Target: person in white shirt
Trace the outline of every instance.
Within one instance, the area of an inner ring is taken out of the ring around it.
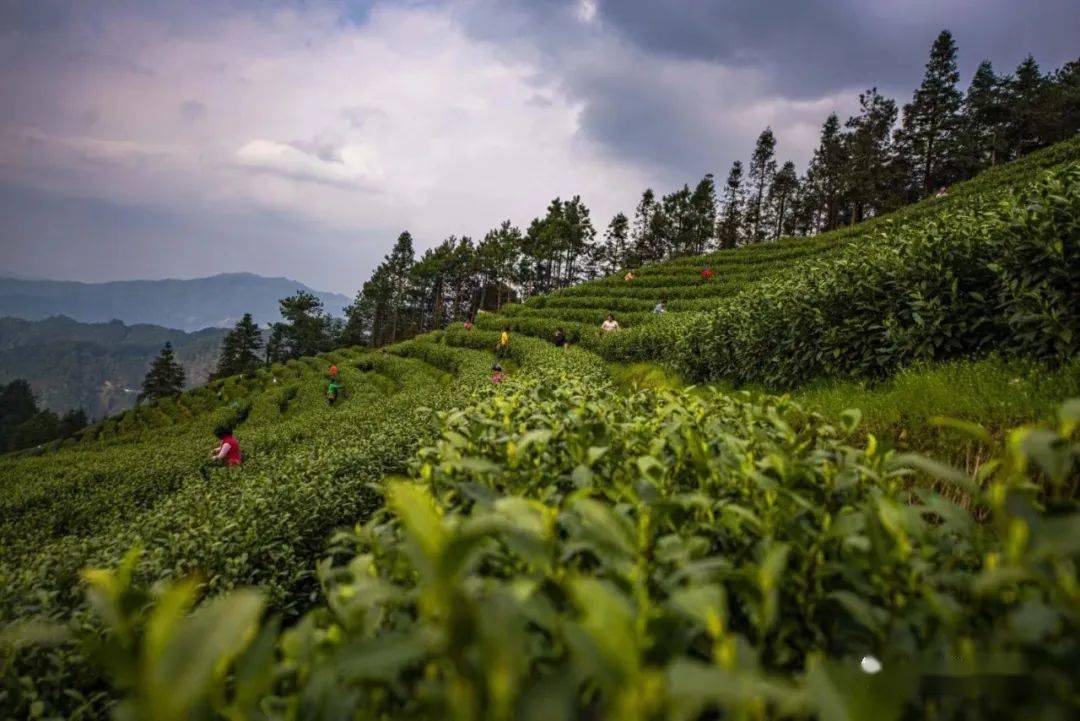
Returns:
[[[656,305],[653,310],[653,314],[662,314],[666,313],[666,300],[660,300]]]
[[[609,313],[605,321],[601,325],[601,329],[605,332],[609,332],[618,330],[620,326],[619,326],[618,322],[614,319],[613,315]]]

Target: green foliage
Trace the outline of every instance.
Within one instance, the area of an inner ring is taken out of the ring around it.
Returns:
[[[613,385],[604,359],[686,364],[696,375],[792,384],[820,374],[886,374],[911,362],[999,349],[1060,361],[1074,351],[1078,169],[1059,169],[1023,197],[1000,199],[1002,188],[1076,155],[1075,141],[957,186],[950,195],[833,234],[730,250],[643,268],[631,284],[618,276],[553,294],[373,353],[350,350],[296,358],[144,406],[83,433],[79,443],[34,456],[0,459],[0,694],[6,716],[199,719],[400,718],[511,719],[900,718],[1069,717],[1079,704],[1072,679],[1080,656],[1076,492],[1080,454],[1080,401],[1066,402],[1047,423],[1047,410],[1074,388],[1073,367],[1014,360],[911,370],[889,385],[816,387],[825,415],[785,398],[682,388],[680,379],[640,364],[615,368]],[[399,274],[384,277],[390,303],[357,309],[363,324],[379,311],[392,334],[454,319],[475,290],[492,287],[501,306],[507,258],[492,248],[481,287],[445,270],[454,253],[412,265],[403,239]],[[571,200],[533,228],[534,281],[556,285],[574,277],[585,207]],[[671,225],[699,194],[687,188],[650,205],[635,222],[634,253],[669,231],[692,246],[703,229]],[[215,423],[235,425],[246,462],[233,470],[204,464]],[[909,450],[945,434],[963,439],[931,448],[979,448],[965,472]],[[492,351],[504,327],[512,326],[503,384],[487,383]],[[351,396],[331,408],[323,399],[328,364],[337,364]],[[600,335],[594,320],[613,311],[631,327]],[[930,425],[895,445],[879,437],[880,429],[911,428]],[[558,326],[568,331],[570,348],[547,343]],[[326,534],[345,523],[353,525],[326,551]],[[1048,377],[1044,384],[1005,380],[1012,373]],[[672,312],[656,317],[648,311],[661,296]],[[275,353],[290,343],[281,325]],[[394,307],[419,314],[393,320]]]
[[[724,378],[739,382],[762,382],[771,386],[791,386],[815,377],[844,375],[881,376],[907,364],[999,350],[1066,359],[1080,347],[1080,316],[1073,288],[1080,286],[1080,166],[1071,166],[1048,175],[1031,190],[990,207],[962,208],[919,227],[906,226],[887,233],[830,263],[811,267],[807,272],[721,306],[709,316],[707,329],[686,335],[681,359],[691,376],[698,379]]]
[[[334,345],[337,332],[335,322],[324,310],[322,301],[315,295],[306,291],[300,290],[292,296],[279,300],[280,312],[285,321],[272,324],[270,337],[266,345],[267,361],[272,362],[279,362],[311,355],[330,350]]]
[[[901,450],[919,450],[973,472],[987,460],[994,444],[1001,442],[1012,427],[1053,421],[1062,398],[1080,397],[1080,362],[1074,359],[1056,368],[1022,358],[1008,360],[993,356],[977,361],[960,360],[937,365],[916,364],[883,381],[822,381],[803,386],[791,395],[802,406],[815,408],[828,417],[838,420],[847,409],[861,409],[860,438],[871,434]],[[935,421],[944,417],[978,425],[993,441],[961,434]]]
[[[848,444],[855,417],[838,427],[786,400],[646,391],[626,396],[568,374],[557,381],[521,380],[477,393],[469,407],[440,414],[440,439],[421,450],[405,479],[391,479],[385,488],[386,510],[336,538],[334,553],[317,570],[326,602],[278,637],[273,671],[265,640],[276,628],[201,652],[190,677],[203,685],[171,683],[156,688],[162,708],[199,709],[191,718],[248,717],[229,713],[240,696],[266,693],[261,709],[278,709],[289,718],[698,718],[718,713],[732,718],[1009,717],[1015,714],[1066,716],[1077,701],[1071,681],[1080,651],[1076,566],[1078,514],[1061,506],[1048,514],[1031,490],[1031,480],[1075,478],[1080,420],[1075,402],[1065,407],[1055,430],[1016,430],[997,458],[972,478],[924,458]],[[106,606],[105,621],[134,638],[149,638],[159,613],[171,618],[190,593],[182,584],[164,592],[148,612],[139,604]],[[248,630],[258,602],[246,593],[217,602],[183,623]],[[121,657],[137,678],[150,678],[165,654],[190,653],[202,640],[174,652],[132,643]],[[962,490],[986,522],[977,523],[964,507],[912,480],[926,476]],[[128,687],[128,704],[140,704],[140,689]],[[1002,685],[1002,672],[1018,679],[1012,690]]]
[[[143,382],[139,400],[156,400],[180,394],[183,390],[186,380],[186,373],[177,361],[174,354],[171,342],[166,342],[159,354],[152,362]]]
[[[444,382],[445,374],[417,361],[389,355],[344,351],[332,354],[351,393],[348,400],[328,410],[323,397],[323,379],[329,358],[273,368],[262,378],[226,380],[217,393],[204,389],[178,397],[179,404],[196,412],[164,426],[150,425],[149,407],[101,427],[98,439],[38,457],[0,460],[0,628],[13,620],[42,616],[90,627],[82,602],[81,568],[114,565],[133,545],[146,548],[134,573],[141,583],[182,576],[198,569],[203,575],[200,593],[215,595],[243,585],[259,586],[272,608],[294,615],[312,603],[312,569],[331,529],[369,515],[379,500],[368,487],[386,474],[401,471],[420,439],[431,433],[430,409],[451,407],[457,390]],[[4,660],[0,673],[0,697],[16,717],[26,717],[32,704],[43,700],[47,714],[70,715],[85,703],[87,712],[101,717],[106,700],[98,666],[89,664],[83,650],[67,646],[51,649],[25,649]],[[239,470],[204,466],[216,423],[233,423],[246,460]],[[458,357],[462,384],[481,382],[490,363],[483,354],[449,347]],[[354,369],[363,360],[371,371]]]
[[[253,373],[263,365],[263,359],[260,352],[264,344],[260,330],[254,322],[250,313],[245,313],[242,318],[226,336],[223,342],[216,369],[212,378],[221,378],[229,376]]]

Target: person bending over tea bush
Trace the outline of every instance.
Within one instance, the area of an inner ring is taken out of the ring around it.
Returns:
[[[226,466],[234,466],[242,464],[242,456],[238,442],[233,433],[233,429],[225,425],[222,425],[215,429],[215,435],[219,440],[219,445],[211,454],[212,460],[220,463]]]

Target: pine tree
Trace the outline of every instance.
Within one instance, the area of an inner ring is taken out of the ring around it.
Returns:
[[[798,188],[798,180],[794,163],[790,161],[786,161],[779,171],[774,175],[769,190],[769,201],[774,207],[775,218],[772,239],[777,241],[784,230],[790,203]]]
[[[626,265],[627,259],[629,235],[629,220],[625,214],[619,212],[612,219],[605,232],[603,260],[605,273],[614,273]]]
[[[653,219],[663,217],[665,222],[663,226],[658,225],[654,226],[657,237],[662,241],[657,244],[658,253],[654,260],[659,260],[666,256],[677,256],[693,252],[696,239],[697,225],[689,187],[685,183],[682,188],[664,197],[661,204],[661,211]]]
[[[631,248],[626,263],[627,267],[638,267],[642,264],[651,260],[657,255],[658,238],[654,237],[657,224],[662,227],[663,223],[656,224],[654,217],[659,209],[652,188],[647,188],[643,193],[635,211],[631,240]]]
[[[1052,141],[1057,142],[1070,138],[1080,132],[1080,59],[1068,62],[1054,74],[1049,100],[1051,108],[1050,115],[1057,120],[1053,129]]]
[[[513,273],[520,250],[522,235],[520,229],[512,225],[511,221],[506,220],[499,227],[488,232],[476,248],[475,267],[483,279],[482,283],[485,289],[481,296],[486,297],[487,288],[495,292],[494,310],[501,308],[505,298],[509,298]]]
[[[748,176],[750,184],[750,199],[747,210],[747,223],[751,242],[760,242],[765,239],[766,211],[764,201],[766,192],[776,171],[775,152],[776,140],[771,128],[766,128],[758,138],[751,159]]]
[[[11,442],[17,428],[31,419],[39,412],[34,394],[28,381],[21,379],[16,379],[5,385],[0,385],[0,451],[13,449],[14,445]]]
[[[375,269],[369,280],[365,282],[351,305],[346,308],[346,325],[342,335],[342,342],[347,345],[364,345],[376,347],[384,343],[385,323],[391,290],[385,261]],[[275,341],[273,335],[268,343],[268,350]]]
[[[923,195],[929,195],[933,189],[958,179],[956,167],[959,124],[962,96],[956,86],[959,80],[956,61],[956,45],[950,32],[943,29],[933,44],[922,83],[915,92],[912,102],[904,106],[902,127],[898,135],[901,145],[910,155],[916,176],[913,180]]]
[[[250,313],[246,313],[242,318],[226,336],[223,342],[216,369],[210,379],[214,379],[235,375],[253,373],[261,364],[259,351],[263,346],[262,336]]]
[[[589,210],[579,195],[575,195],[571,200],[564,204],[563,213],[565,236],[561,243],[561,264],[562,271],[558,286],[563,287],[573,284],[578,278],[579,274],[585,271],[581,264],[593,257],[592,246],[596,233],[591,221]]]
[[[823,124],[819,145],[815,151],[807,172],[808,187],[821,220],[815,224],[825,231],[832,230],[838,227],[845,188],[847,161],[844,141],[840,131],[839,117],[832,113]]]
[[[895,102],[880,95],[875,87],[859,95],[861,113],[848,119],[845,125],[849,131],[845,138],[846,147],[845,152],[848,163],[845,185],[847,200],[851,205],[850,221],[854,223],[861,222],[865,217],[879,213],[885,203],[888,187],[887,175],[891,151],[891,133],[897,117],[897,110]]]
[[[415,259],[412,237],[408,231],[404,231],[399,236],[391,252],[386,258],[391,289],[389,301],[389,342],[393,343],[407,330],[410,314],[409,299],[411,295],[411,272]]]
[[[717,230],[718,244],[721,249],[730,249],[737,246],[741,235],[740,230],[743,220],[743,172],[742,163],[736,159],[732,165],[725,183],[722,215]]]
[[[1043,75],[1033,56],[1028,55],[1017,68],[1012,80],[1005,85],[1008,96],[1008,116],[1005,133],[1009,156],[1013,158],[1018,157],[1048,144],[1053,134],[1052,128],[1056,119],[1050,116],[1054,109],[1049,101],[1049,81]]]
[[[331,350],[336,342],[335,330],[340,332],[340,328],[336,328],[330,317],[324,313],[322,301],[309,292],[298,290],[295,295],[279,300],[280,312],[285,321],[271,324],[271,336],[268,342],[268,361],[273,362],[297,358]]]
[[[137,398],[139,402],[146,399],[156,400],[166,397],[178,395],[182,392],[186,381],[186,374],[181,365],[176,361],[171,343],[166,342],[159,354],[152,362],[142,384],[142,389]]]
[[[690,252],[696,254],[704,253],[711,245],[715,237],[717,217],[717,200],[713,174],[705,175],[695,188],[690,198],[693,225],[691,235]]]
[[[975,73],[964,99],[963,114],[962,156],[965,175],[972,175],[986,167],[995,165],[1002,160],[1006,146],[1005,131],[1009,115],[1005,105],[1007,80],[996,76],[990,61],[982,61]]]

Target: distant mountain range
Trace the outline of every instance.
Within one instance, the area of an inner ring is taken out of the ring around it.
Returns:
[[[117,319],[127,324],[149,324],[191,332],[210,327],[229,327],[247,313],[251,313],[260,326],[280,319],[278,301],[302,289],[320,297],[330,315],[341,316],[351,299],[340,294],[317,291],[299,282],[282,277],[270,278],[248,273],[233,273],[188,280],[143,280],[94,283],[29,279],[10,277],[0,278],[0,315],[31,320],[40,320],[60,315],[84,323],[101,323]]]
[[[58,412],[81,407],[94,419],[132,407],[149,364],[167,340],[172,343],[179,361],[185,367],[189,386],[203,383],[215,365],[226,329],[209,328],[192,333],[146,324],[126,325],[118,320],[106,323],[84,324],[62,315],[44,320],[32,321],[13,318],[0,318],[0,384],[20,377],[29,381],[42,406]]]

